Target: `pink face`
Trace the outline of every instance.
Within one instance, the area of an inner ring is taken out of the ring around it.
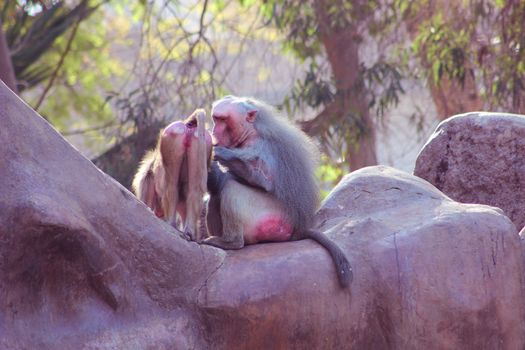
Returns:
[[[212,116],[214,123],[212,133],[215,145],[226,147],[231,147],[235,145],[235,141],[239,136],[239,121],[242,120],[239,112],[230,99],[224,99],[217,102],[212,109]]]
[[[227,97],[214,103],[211,114],[214,122],[214,127],[212,133],[215,145],[230,148],[241,147],[252,139],[256,133],[253,124],[255,117],[255,111],[247,111],[241,106],[243,102],[239,98],[231,97]]]

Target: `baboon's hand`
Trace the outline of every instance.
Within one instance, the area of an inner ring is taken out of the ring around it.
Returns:
[[[194,239],[193,235],[190,231],[186,230],[184,230],[180,236],[188,241],[194,241]]]
[[[219,161],[228,161],[232,160],[234,156],[233,152],[229,149],[221,146],[218,146],[214,147],[214,160]]]

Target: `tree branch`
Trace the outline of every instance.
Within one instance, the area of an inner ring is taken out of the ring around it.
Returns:
[[[81,19],[78,19],[75,25],[72,30],[72,32],[68,41],[65,49],[61,56],[59,61],[45,89],[39,99],[35,107],[34,108],[37,112],[47,94],[51,88],[65,60],[65,58],[69,52],[71,48],[74,37],[75,38],[77,30],[80,24]]]
[[[6,38],[2,28],[2,22],[0,19],[0,80],[4,81],[9,88],[14,92],[18,94],[17,86],[9,48],[7,44]]]
[[[82,134],[94,131],[97,131],[102,130],[108,128],[117,124],[115,121],[111,121],[104,124],[98,126],[90,127],[82,129],[76,129],[67,131],[60,133],[64,136],[68,136]]]

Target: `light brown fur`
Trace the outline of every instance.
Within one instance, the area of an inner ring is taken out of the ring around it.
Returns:
[[[198,109],[183,122],[172,123],[161,132],[156,148],[146,154],[141,163],[134,178],[132,186],[135,194],[142,201],[159,217],[177,228],[177,213],[184,225],[183,229],[188,238],[198,241],[204,238],[199,229],[199,220],[203,205],[203,197],[206,192],[207,171],[211,153],[211,145],[207,144],[205,125],[205,110]],[[185,130],[196,131],[196,136],[184,134]]]

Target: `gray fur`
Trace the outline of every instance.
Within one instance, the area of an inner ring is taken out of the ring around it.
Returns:
[[[297,127],[284,117],[273,107],[257,99],[228,96],[225,98],[239,101],[238,108],[242,108],[242,113],[254,109],[258,111],[254,126],[261,138],[251,147],[239,149],[232,149],[236,157],[247,161],[261,159],[268,167],[274,180],[272,188],[266,190],[271,193],[284,205],[287,214],[294,228],[294,233],[300,233],[311,227],[313,217],[319,205],[319,187],[314,173],[318,163],[319,153],[317,147],[309,137]]]
[[[228,96],[224,98],[234,105],[242,115],[247,115],[252,111],[256,111],[254,126],[258,136],[255,142],[245,147],[215,147],[215,158],[229,169],[227,173],[234,180],[251,186],[260,188],[269,193],[281,203],[293,227],[292,240],[311,238],[325,247],[332,256],[341,286],[348,287],[353,277],[351,266],[342,250],[322,232],[311,230],[314,215],[319,205],[319,189],[315,174],[319,153],[317,147],[307,135],[289,121],[280,115],[276,109],[256,99]],[[236,198],[226,198],[220,205],[220,215],[223,226],[223,237],[210,237],[206,243],[227,249],[236,249],[242,247],[242,228],[234,217],[236,206]],[[219,184],[224,182],[215,180],[209,183]]]

